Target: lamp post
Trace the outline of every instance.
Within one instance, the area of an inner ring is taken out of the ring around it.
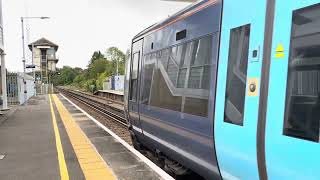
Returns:
[[[25,49],[25,43],[24,26],[24,19],[49,19],[49,17],[21,17],[21,21],[22,35],[22,45],[23,55],[22,59],[23,65],[23,79],[24,87],[23,85],[24,89],[24,102],[26,102],[27,98],[26,79],[25,81],[26,77],[26,66],[25,62],[26,64]]]

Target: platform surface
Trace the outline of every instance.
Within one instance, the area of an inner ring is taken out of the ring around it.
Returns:
[[[112,90],[100,90],[97,92],[108,93],[122,96],[124,95],[124,91]]]
[[[12,180],[55,179],[80,179],[106,179],[110,180],[115,179],[132,179],[155,180],[163,178],[122,144],[81,111],[70,102],[60,95],[41,95],[30,99],[24,106],[19,106],[15,112],[0,124],[0,180]],[[3,159],[1,155],[5,155]]]

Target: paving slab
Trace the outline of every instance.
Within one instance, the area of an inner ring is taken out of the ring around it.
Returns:
[[[0,154],[6,155],[0,162],[0,180],[31,180],[40,179],[53,180],[60,179],[59,164],[58,165],[57,151],[50,108],[47,94],[33,97],[24,105],[15,107],[14,112],[12,109],[12,114],[0,123]],[[84,177],[63,126],[59,118],[57,118],[57,122],[62,144],[64,151],[67,167],[69,171],[70,179],[84,179]]]

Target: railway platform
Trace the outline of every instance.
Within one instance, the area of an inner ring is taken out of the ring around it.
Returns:
[[[35,96],[22,106],[18,106],[14,113],[8,116],[4,121],[0,122],[0,176],[2,180],[37,179],[47,179],[51,180],[61,179],[65,180],[72,179],[78,180],[85,179],[95,180],[104,179],[110,180],[117,179],[144,179],[142,180],[172,179],[171,177],[121,139],[110,130],[92,117],[64,96],[59,94]]]

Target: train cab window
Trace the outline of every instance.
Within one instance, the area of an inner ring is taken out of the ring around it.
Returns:
[[[225,100],[225,104],[224,121],[230,123],[242,126],[243,124],[243,119],[245,102],[246,90],[246,84],[247,68],[249,49],[250,29],[250,25],[246,25],[232,29],[230,33],[228,65],[227,70],[227,83]]]
[[[132,64],[131,69],[130,88],[130,100],[133,101],[137,101],[137,96],[138,80],[138,72],[139,66],[140,52],[133,54]]]
[[[320,27],[320,4],[302,9],[293,12],[291,41],[287,83],[286,102],[284,125],[284,134],[293,137],[312,141],[319,142],[319,137],[320,105]]]

